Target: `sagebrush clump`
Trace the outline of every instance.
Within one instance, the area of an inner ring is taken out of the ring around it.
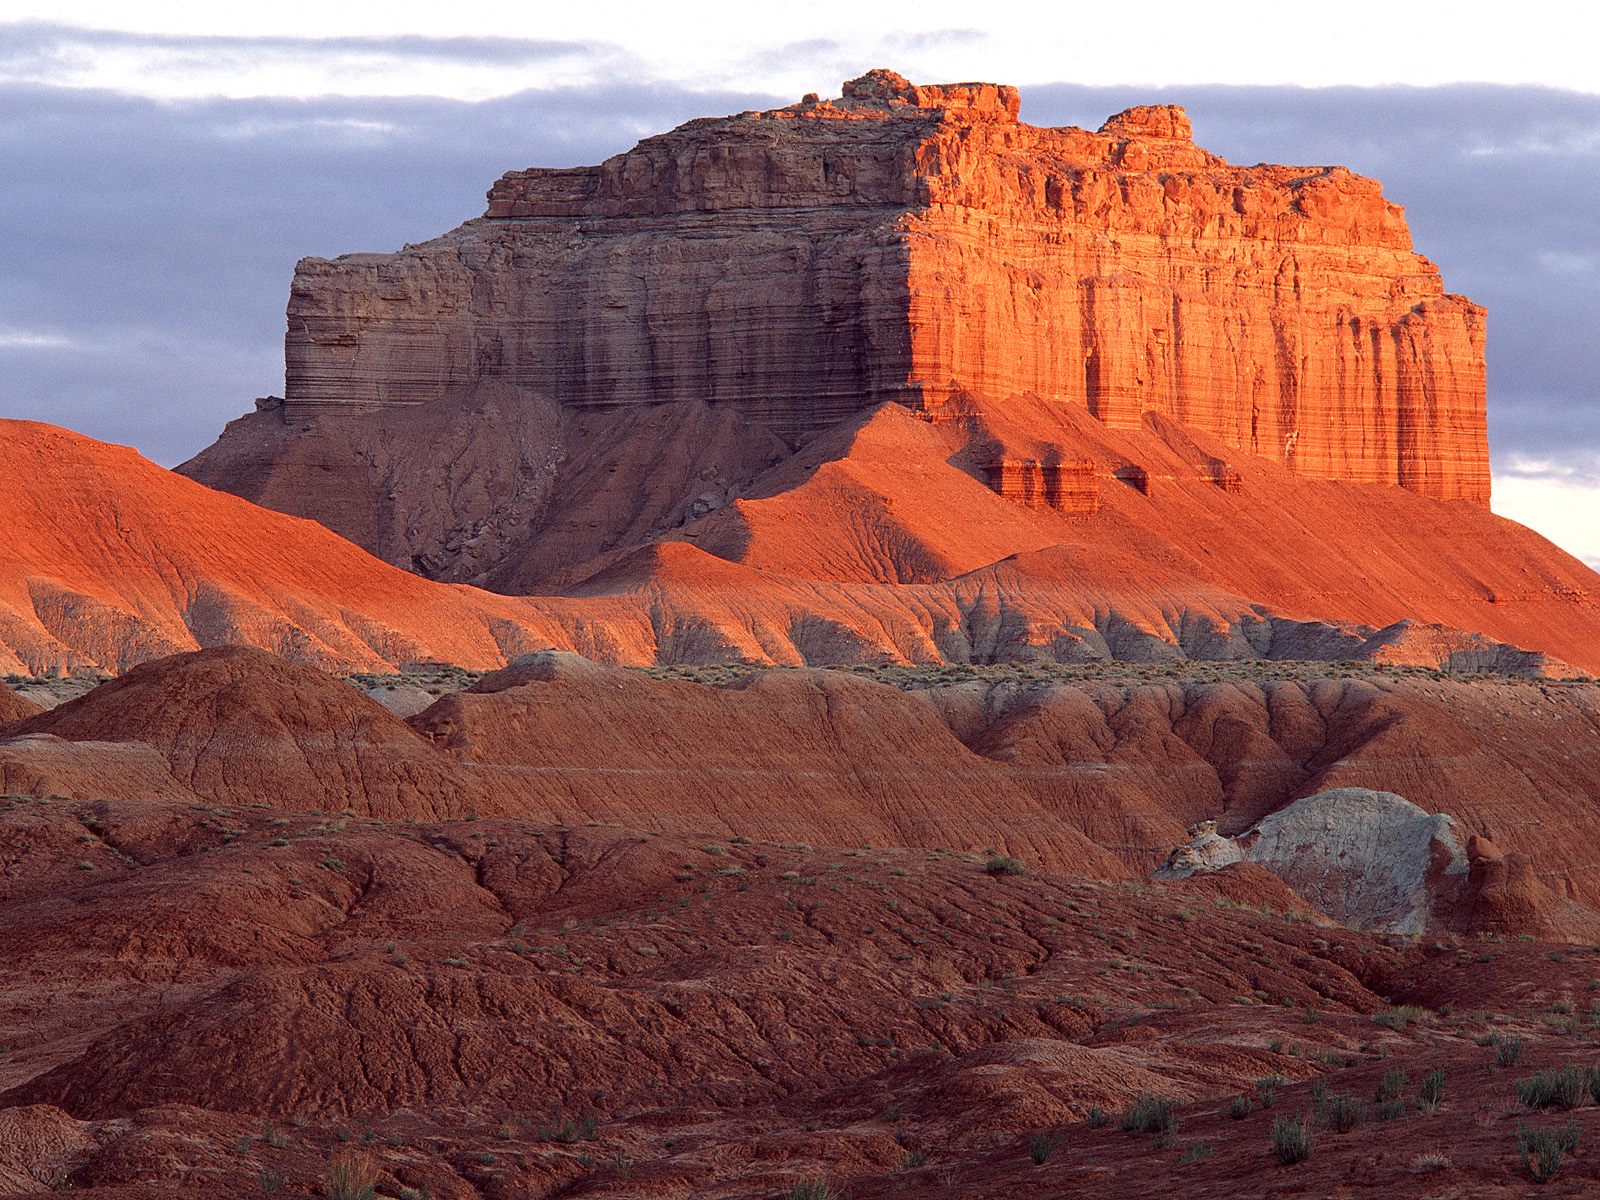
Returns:
[[[1531,1110],[1552,1107],[1567,1109],[1578,1107],[1589,1095],[1592,1075],[1591,1071],[1569,1064],[1565,1066],[1547,1068],[1530,1077],[1517,1081],[1515,1091],[1519,1102]]]
[[[787,1194],[786,1200],[842,1200],[840,1193],[824,1178],[818,1178],[795,1185]]]
[[[380,1175],[380,1170],[377,1160],[370,1154],[363,1151],[345,1150],[336,1155],[329,1163],[327,1196],[329,1200],[373,1200]]]
[[[1309,1158],[1313,1147],[1313,1135],[1310,1121],[1281,1115],[1274,1119],[1271,1132],[1271,1142],[1274,1153],[1282,1165],[1290,1165],[1304,1161]]]
[[[1374,1014],[1372,1019],[1378,1024],[1397,1031],[1402,1031],[1411,1024],[1423,1022],[1429,1017],[1428,1010],[1415,1006],[1401,1005]]]
[[[1147,1095],[1141,1095],[1121,1113],[1119,1123],[1122,1130],[1138,1135],[1149,1133],[1168,1135],[1174,1134],[1178,1126],[1175,1102],[1167,1097]]]
[[[1443,1068],[1436,1068],[1424,1076],[1419,1090],[1419,1106],[1430,1112],[1437,1109],[1444,1093],[1445,1075]]]
[[[1578,1129],[1569,1121],[1565,1126],[1534,1129],[1519,1123],[1517,1141],[1524,1165],[1536,1183],[1548,1183],[1558,1174],[1565,1156],[1576,1149],[1578,1142]]]

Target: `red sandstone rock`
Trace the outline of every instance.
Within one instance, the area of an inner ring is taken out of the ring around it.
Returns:
[[[906,661],[1206,657],[1332,657],[1555,675],[1600,668],[1600,611],[1594,572],[1483,509],[1428,498],[1486,499],[1478,310],[1447,295],[1375,185],[1338,169],[1234,168],[1194,147],[1181,109],[1130,108],[1095,133],[1020,126],[1013,91],[979,84],[922,89],[889,72],[872,72],[837,100],[690,124],[593,169],[514,172],[495,186],[490,215],[422,248],[304,264],[291,309],[289,401],[244,419],[183,470],[208,483],[322,521],[406,570],[509,592],[566,594],[491,616],[495,642],[558,646],[610,661]],[[771,430],[805,437],[792,455]]]
[[[431,402],[447,391],[496,378],[576,409],[709,401],[792,437],[889,399],[936,414],[953,403],[992,406],[1023,394],[1085,409],[1115,428],[1136,429],[1144,412],[1162,412],[1234,448],[1321,478],[1398,484],[1430,496],[1487,502],[1482,309],[1444,291],[1435,266],[1413,252],[1402,212],[1371,182],[1338,167],[1235,167],[1195,146],[1181,107],[1130,108],[1093,132],[1021,125],[1016,90],[983,83],[922,87],[880,70],[846,85],[842,99],[691,122],[595,167],[512,171],[490,188],[487,216],[399,254],[300,262],[289,303],[286,403],[268,417],[294,425],[315,413]],[[253,496],[251,480],[200,462],[198,476]]]

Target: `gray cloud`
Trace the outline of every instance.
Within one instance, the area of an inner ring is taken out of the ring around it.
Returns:
[[[255,396],[280,391],[283,308],[297,257],[390,249],[435,235],[482,211],[484,188],[507,168],[594,162],[688,118],[787,102],[790,98],[618,82],[599,87],[532,92],[475,104],[428,98],[160,102],[108,93],[0,84],[0,239],[0,413],[64,423],[99,437],[131,442],[161,462],[177,462],[201,447]],[[1169,101],[1187,105],[1200,143],[1239,162],[1341,163],[1383,180],[1388,196],[1406,205],[1418,248],[1441,266],[1447,285],[1490,308],[1490,433],[1496,460],[1600,460],[1600,271],[1600,226],[1593,221],[1593,197],[1600,194],[1600,151],[1588,151],[1600,126],[1600,98],[1538,88],[1334,89],[1179,87],[1086,88],[1059,84],[1024,88],[1025,120],[1092,126],[1130,104]]]
[[[157,461],[175,464],[201,448],[257,395],[281,392],[283,313],[294,262],[300,256],[389,249],[433,236],[482,211],[487,185],[507,169],[538,164],[573,165],[601,160],[648,133],[709,112],[733,112],[767,103],[771,97],[674,91],[622,83],[602,89],[536,93],[476,105],[435,99],[186,101],[162,102],[107,93],[0,84],[0,238],[9,250],[0,263],[0,414],[62,423],[97,437],[134,444]]]
[[[434,37],[415,35],[321,37],[162,34],[91,28],[52,22],[31,21],[0,23],[0,74],[43,73],[70,63],[84,51],[138,51],[213,68],[220,58],[275,56],[340,60],[355,57],[499,67],[529,67],[561,62],[597,62],[622,56],[620,48],[603,43],[489,36]]]

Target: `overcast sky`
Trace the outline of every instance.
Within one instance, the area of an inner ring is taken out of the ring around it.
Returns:
[[[175,464],[202,447],[256,396],[281,392],[283,311],[295,259],[418,242],[481,212],[485,187],[507,168],[591,163],[688,118],[792,101],[807,90],[836,95],[841,80],[882,64],[924,81],[981,78],[1023,84],[1025,121],[1092,126],[1130,103],[1185,103],[1201,144],[1238,162],[1342,163],[1383,181],[1387,195],[1407,207],[1417,247],[1441,266],[1447,286],[1489,307],[1490,427],[1497,507],[1600,565],[1600,73],[1590,35],[1557,22],[1564,7],[1524,4],[1495,27],[1463,19],[1462,4],[1274,11],[1272,21],[1224,21],[1203,6],[1145,2],[1134,30],[1121,8],[1059,4],[1060,30],[1012,23],[1009,8],[986,30],[972,4],[918,3],[919,29],[907,32],[899,6],[847,5],[819,20],[732,5],[475,8],[466,16],[446,5],[278,3],[265,10],[208,4],[6,1],[0,47],[0,414],[58,422]]]

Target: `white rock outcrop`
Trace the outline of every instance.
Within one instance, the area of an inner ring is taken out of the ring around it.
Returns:
[[[1459,894],[1469,872],[1468,859],[1448,814],[1431,814],[1397,794],[1350,786],[1299,799],[1233,839],[1218,834],[1215,821],[1205,821],[1190,829],[1191,841],[1175,849],[1155,878],[1172,880],[1221,869],[1235,862],[1253,862],[1276,874],[1314,906],[1344,924],[1363,929],[1400,933],[1420,933],[1427,929],[1438,904]]]

